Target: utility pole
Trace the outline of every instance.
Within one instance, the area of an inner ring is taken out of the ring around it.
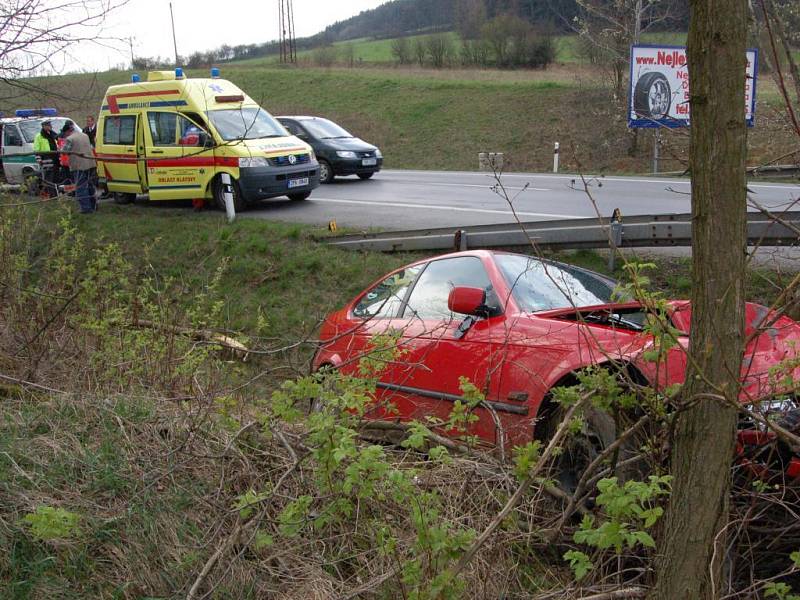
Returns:
[[[279,0],[279,28],[280,50],[280,63],[296,63],[297,57],[296,43],[294,25],[293,5],[292,0]]]
[[[169,3],[171,21],[172,27],[172,31],[174,47],[175,59],[175,67],[179,66],[179,60],[177,46],[175,30],[173,9],[172,6],[172,2]]]
[[[134,68],[135,57],[134,56],[133,36],[131,36],[127,38],[127,39],[129,43],[131,59],[131,68]]]

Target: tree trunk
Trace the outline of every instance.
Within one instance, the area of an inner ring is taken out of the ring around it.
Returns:
[[[737,400],[743,350],[744,312],[743,286],[746,245],[746,192],[745,171],[746,133],[744,118],[745,52],[747,21],[747,0],[690,0],[691,16],[688,43],[691,119],[690,163],[692,174],[693,264],[692,320],[689,352],[695,361],[689,363],[683,397],[685,401],[707,394],[721,394],[730,400]],[[657,600],[707,600],[719,598],[721,590],[721,569],[725,553],[725,528],[728,518],[731,464],[734,454],[737,411],[733,406],[710,399],[703,399],[680,416],[676,425],[671,462],[674,482],[657,564],[657,584],[650,598]]]

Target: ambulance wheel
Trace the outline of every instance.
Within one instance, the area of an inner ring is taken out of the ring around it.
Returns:
[[[306,199],[310,196],[311,192],[302,192],[304,193],[289,194],[287,195],[290,200],[293,201],[301,201]]]
[[[332,182],[335,176],[332,168],[330,164],[324,159],[319,159],[320,177],[320,183],[327,184]]]
[[[242,196],[238,183],[235,179],[231,178],[232,183],[234,211],[238,212],[242,212],[249,206]],[[222,183],[221,177],[217,177],[214,181],[213,192],[216,205],[221,210],[226,210],[224,194],[224,187]]]
[[[114,192],[114,202],[117,204],[129,204],[134,202],[136,198],[136,194],[132,193]]]

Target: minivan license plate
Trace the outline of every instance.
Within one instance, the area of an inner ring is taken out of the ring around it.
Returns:
[[[293,188],[305,186],[309,184],[309,180],[306,176],[306,178],[292,179],[288,181],[288,188]]]
[[[377,159],[375,158],[366,158],[362,160],[362,166],[373,166],[377,164]]]

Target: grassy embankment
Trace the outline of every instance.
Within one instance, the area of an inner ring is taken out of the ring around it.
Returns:
[[[253,423],[253,409],[270,405],[265,401],[280,382],[305,371],[312,345],[270,353],[312,335],[319,317],[343,303],[385,271],[411,260],[413,256],[347,253],[312,242],[313,229],[242,219],[229,227],[218,213],[195,215],[183,209],[158,208],[151,205],[106,206],[92,218],[66,220],[64,207],[34,205],[25,209],[4,207],[0,250],[6,259],[0,269],[0,372],[35,384],[0,383],[0,598],[183,598],[205,562],[236,525],[236,512],[230,509],[247,490],[269,490],[292,463],[279,441]],[[263,544],[241,548],[217,568],[202,589],[215,585],[215,598],[256,598],[272,592],[298,599],[316,597],[307,586],[332,586],[331,554],[287,537],[271,548],[274,533],[262,538]],[[237,357],[208,352],[181,332],[181,327],[213,327],[260,350],[244,363]],[[509,572],[519,572],[523,590],[537,592],[561,578],[558,569],[537,567],[540,558],[514,555],[509,544]],[[690,282],[686,261],[660,263],[653,285],[671,295],[686,296]],[[749,297],[767,302],[776,293],[761,272],[750,280]],[[605,261],[595,253],[581,252],[561,257],[603,271]],[[282,496],[269,503],[265,531],[273,532],[275,512],[287,502]],[[308,482],[311,471],[300,471],[294,478],[289,497]],[[451,480],[464,474],[457,470],[444,474],[443,494]],[[489,503],[482,518],[491,518],[498,508]],[[455,520],[464,506],[454,501]],[[149,318],[157,326],[136,328]],[[386,522],[403,529],[403,522]]]

